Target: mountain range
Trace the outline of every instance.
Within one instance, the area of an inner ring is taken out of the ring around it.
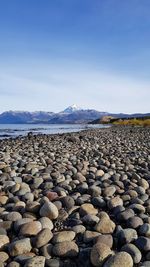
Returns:
[[[0,114],[0,123],[3,124],[36,124],[40,123],[51,124],[61,124],[88,123],[94,120],[102,118],[104,116],[111,116],[119,118],[131,117],[150,116],[150,113],[144,114],[122,114],[124,113],[116,114],[107,112],[103,112],[92,109],[83,109],[74,104],[74,105],[68,107],[64,110],[60,112],[56,113],[52,112],[36,111],[37,112],[19,111],[7,111]]]

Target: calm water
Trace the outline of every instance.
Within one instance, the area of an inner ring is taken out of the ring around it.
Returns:
[[[24,136],[28,134],[29,132],[33,132],[35,134],[41,133],[46,134],[69,133],[67,132],[77,132],[83,130],[94,128],[98,128],[109,127],[105,125],[93,125],[69,124],[53,124],[49,125],[37,124],[39,125],[31,124],[0,124],[0,139],[10,137]]]

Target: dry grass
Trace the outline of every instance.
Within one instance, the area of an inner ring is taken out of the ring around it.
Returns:
[[[133,126],[131,125],[136,126],[143,126],[147,127],[145,126],[150,126],[150,119],[145,119],[136,118],[132,119],[122,119],[124,120],[120,119],[113,122],[114,125],[129,125]]]

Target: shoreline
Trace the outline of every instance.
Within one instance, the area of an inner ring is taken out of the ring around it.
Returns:
[[[0,141],[9,140],[14,140],[18,139],[27,138],[30,136],[42,137],[47,136],[47,137],[52,136],[57,136],[73,134],[79,134],[83,132],[85,132],[90,133],[91,131],[96,132],[103,130],[112,129],[122,130],[123,128],[126,132],[126,130],[143,129],[143,130],[148,129],[150,130],[150,127],[133,125],[124,125],[114,124],[108,125],[104,124],[102,127],[98,128],[85,128],[73,131],[66,132],[50,133],[45,133],[32,131],[28,131],[25,135],[21,134],[17,136],[12,136],[8,134],[3,134],[5,135],[0,136]],[[16,131],[20,131],[18,130],[13,130]]]
[[[27,135],[29,136],[0,140],[0,260],[4,259],[3,266],[18,267],[23,266],[27,267],[32,266],[90,267],[97,266],[107,267],[116,262],[116,267],[122,267],[143,266],[144,262],[149,260],[150,243],[149,239],[150,221],[150,128],[115,126],[110,128],[90,129],[72,133]],[[98,252],[99,257],[95,256]]]
[[[15,129],[8,128],[4,129],[0,129],[1,132],[5,132],[4,133],[3,135],[0,135],[0,140],[12,138],[12,139],[17,138],[25,137],[32,133],[34,135],[42,135],[40,134],[47,135],[62,134],[73,133],[77,133],[83,131],[87,131],[93,129],[97,129],[108,128],[112,126],[110,125],[91,125],[90,127],[87,123],[87,125],[73,125],[78,127],[73,128],[69,128],[69,125],[65,125],[65,127],[62,126],[58,128],[55,125],[54,128],[43,128],[19,129],[13,128]],[[19,133],[21,134],[15,135],[15,133]],[[14,133],[14,135],[12,135],[13,131]],[[11,133],[10,135],[9,133],[10,131]],[[71,126],[73,126],[72,124]]]

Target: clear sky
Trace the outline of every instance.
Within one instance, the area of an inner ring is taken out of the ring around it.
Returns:
[[[101,111],[118,112],[150,112],[150,0],[40,0],[0,0],[0,112],[7,110],[27,110],[31,111],[35,110],[58,111],[62,110],[69,105],[75,103],[82,107],[94,108]]]

